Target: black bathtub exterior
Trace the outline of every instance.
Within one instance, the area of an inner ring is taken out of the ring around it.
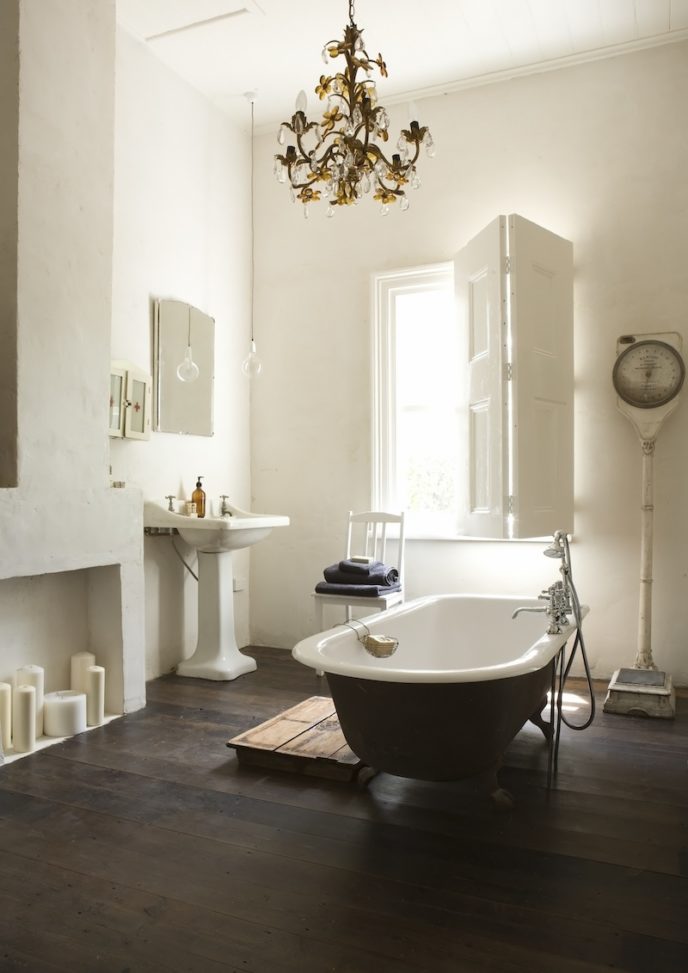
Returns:
[[[495,771],[507,746],[529,718],[542,710],[551,683],[554,661],[537,671],[511,677],[479,682],[431,683],[411,683],[370,680],[328,673],[327,678],[343,733],[353,752],[364,762],[377,770],[399,776],[434,781],[458,780]]]

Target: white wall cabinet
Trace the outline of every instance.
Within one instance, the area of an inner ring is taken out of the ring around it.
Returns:
[[[455,282],[458,314],[465,350],[461,363],[461,383],[466,390],[464,430],[467,444],[464,525],[466,535],[499,538],[544,536],[558,529],[573,530],[573,259],[572,243],[517,215],[497,217],[459,252],[455,259]]]
[[[109,422],[109,436],[116,438],[129,438],[143,440],[150,440],[151,424],[151,376],[127,361],[117,360],[111,362],[110,375]]]

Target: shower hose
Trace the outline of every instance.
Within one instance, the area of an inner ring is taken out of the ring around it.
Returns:
[[[576,635],[568,661],[565,662],[565,647],[562,648],[560,655],[555,662],[552,678],[552,717],[554,721],[554,730],[548,769],[548,788],[558,767],[558,756],[562,723],[571,730],[581,731],[587,729],[593,722],[596,710],[595,698],[582,629],[582,615],[580,601],[573,581],[569,546],[569,542],[565,532],[559,531],[554,536],[554,545],[545,552],[550,556],[559,557],[563,560],[560,569],[564,583],[570,594],[572,610],[576,626]],[[583,664],[588,687],[590,702],[590,713],[583,723],[573,723],[563,713],[563,700],[566,683],[574,660],[579,650]],[[559,665],[558,690],[555,691],[557,671]]]

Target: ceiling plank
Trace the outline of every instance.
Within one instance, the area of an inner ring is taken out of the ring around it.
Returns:
[[[117,0],[117,18],[131,32],[143,39],[170,31],[198,21],[207,20],[244,9],[249,5],[245,0],[169,0]]]
[[[569,24],[561,5],[554,4],[549,0],[529,0],[536,31],[539,42],[541,60],[546,61],[573,54],[574,50]]]
[[[604,46],[609,46],[634,40],[637,36],[637,24],[635,10],[635,4],[626,0],[604,0],[600,5],[600,15],[602,30],[602,34]]]
[[[604,46],[602,35],[602,26],[599,5],[599,0],[564,0],[564,9],[569,24],[574,53],[595,49]]]
[[[510,0],[510,2],[501,3],[496,10],[507,44],[515,63],[527,63],[542,59],[541,48],[529,0]]]
[[[671,0],[635,0],[636,16],[639,37],[651,37],[669,31],[670,27]]]
[[[671,0],[670,25],[671,30],[678,30],[688,28],[688,0]]]

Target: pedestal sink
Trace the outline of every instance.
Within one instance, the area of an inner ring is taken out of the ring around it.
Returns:
[[[176,528],[183,541],[196,549],[198,557],[198,637],[196,649],[191,657],[177,666],[177,675],[217,680],[231,680],[256,669],[255,660],[240,653],[235,637],[234,622],[232,552],[251,546],[267,537],[273,528],[289,525],[289,518],[281,515],[249,513],[231,505],[225,505],[229,513],[219,517],[196,518],[178,514],[153,501],[144,501],[144,528]]]

